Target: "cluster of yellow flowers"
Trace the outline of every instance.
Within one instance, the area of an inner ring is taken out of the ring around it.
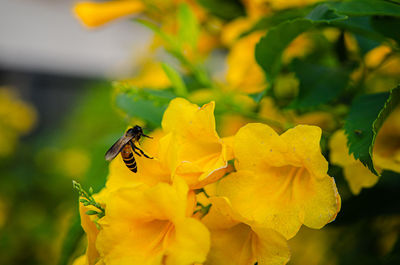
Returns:
[[[259,123],[251,123],[242,127],[235,136],[220,139],[215,128],[214,108],[216,103],[212,102],[200,107],[179,97],[171,101],[163,116],[162,129],[151,133],[152,139],[145,139],[142,145],[144,150],[155,159],[136,157],[138,168],[136,175],[128,169],[120,156],[111,162],[109,175],[105,188],[93,197],[105,207],[105,216],[94,222],[94,217],[84,213],[91,208],[82,204],[80,208],[82,225],[87,235],[88,245],[86,254],[76,260],[74,264],[171,264],[175,265],[206,264],[286,264],[291,256],[286,241],[295,236],[302,224],[317,230],[334,219],[340,208],[340,198],[333,178],[327,175],[328,164],[320,150],[321,128],[314,126],[299,125],[279,135],[269,126]]]

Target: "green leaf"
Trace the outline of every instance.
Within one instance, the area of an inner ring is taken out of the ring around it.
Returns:
[[[244,6],[243,5],[240,0],[229,0],[231,1],[223,0],[198,0],[197,2],[205,8],[212,14],[223,19],[228,20],[232,20],[238,17],[244,16],[246,15]]]
[[[179,29],[178,35],[181,44],[187,44],[185,43],[191,44],[192,48],[196,48],[197,46],[199,31],[199,27],[197,19],[195,15],[192,11],[187,4],[181,4],[179,7],[178,17]]]
[[[263,17],[254,24],[251,29],[244,33],[243,35],[247,35],[250,33],[255,31],[268,29],[272,27],[276,26],[286,21],[305,17],[311,10],[310,6],[305,6],[305,7],[293,9],[286,9],[272,13],[271,15]]]
[[[85,212],[87,215],[96,215],[99,213],[97,211],[93,210],[89,210]]]
[[[173,86],[175,94],[178,96],[182,96],[183,97],[187,96],[187,89],[185,84],[183,80],[177,71],[167,64],[166,63],[162,63],[162,67],[167,76],[171,82]]]
[[[260,39],[255,48],[255,56],[257,63],[261,66],[265,73],[267,78],[268,82],[273,83],[275,76],[279,73],[281,66],[281,60],[282,54],[288,45],[300,34],[312,28],[314,24],[311,20],[300,19],[300,20],[289,21],[281,24],[278,26],[270,30],[265,36]]]
[[[348,140],[349,152],[353,154],[355,158],[359,160],[375,174],[378,175],[378,174],[373,164],[372,153],[376,137],[383,123],[396,106],[400,101],[400,85],[389,92],[363,95],[354,100],[347,118],[344,127]]]
[[[167,43],[167,45],[173,48],[177,46],[175,41],[174,38],[163,31],[161,29],[158,25],[155,24],[150,21],[141,19],[134,19],[134,21],[139,23],[153,31],[156,34]]]
[[[116,106],[126,113],[130,117],[136,117],[142,119],[147,122],[151,125],[155,127],[159,127],[160,126],[163,114],[168,105],[170,100],[176,97],[176,95],[170,91],[166,90],[161,90],[145,89],[133,87],[126,87],[116,82],[114,86],[119,90],[116,96]]]
[[[309,30],[315,26],[321,24],[328,24],[336,21],[345,20],[346,16],[336,14],[333,10],[329,9],[327,5],[323,4],[316,7],[307,15],[307,18],[294,20],[285,22],[273,28],[267,32],[265,36],[260,39],[255,48],[255,56],[258,63],[263,69],[269,82],[272,83],[274,79],[279,72],[281,67],[281,58],[284,51],[291,42],[299,35],[304,32]]]
[[[295,60],[292,64],[294,71],[300,82],[299,85],[299,95],[290,105],[291,108],[304,109],[327,103],[340,95],[343,90],[348,86],[350,71],[354,67],[328,67],[314,64],[298,60]]]
[[[372,16],[370,15],[379,16],[393,16],[400,17],[400,5],[389,1],[381,0],[348,0],[350,1],[334,2],[330,2],[326,3],[330,7],[334,9],[339,13],[351,16]]]

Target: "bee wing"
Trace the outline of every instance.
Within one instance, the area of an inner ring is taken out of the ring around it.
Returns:
[[[133,139],[133,137],[128,137],[124,135],[113,144],[110,149],[106,152],[105,156],[105,160],[110,161],[114,159],[122,149],[129,141]]]

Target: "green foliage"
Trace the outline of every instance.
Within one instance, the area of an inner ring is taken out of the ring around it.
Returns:
[[[163,62],[162,67],[163,69],[166,74],[171,82],[174,89],[175,94],[178,96],[184,97],[187,96],[187,89],[185,84],[179,73],[173,68],[167,64]]]
[[[350,70],[354,69],[351,67],[328,67],[298,60],[295,60],[293,64],[294,71],[300,82],[299,87],[299,94],[291,104],[289,107],[301,109],[305,109],[329,102],[339,96],[342,91],[346,88],[349,82]]]
[[[187,4],[181,4],[179,8],[178,14],[179,32],[178,31],[179,40],[181,44],[186,44],[184,43],[190,44],[193,49],[196,49],[197,43],[198,42],[199,28],[198,22],[196,17],[192,10],[189,8]]]
[[[298,35],[314,26],[311,20],[302,19],[297,20],[285,22],[276,27],[272,29],[262,38],[260,40],[256,46],[255,51],[255,57],[257,62],[262,68],[265,72],[268,81],[272,82],[279,72],[281,67],[281,60],[282,54],[286,48]]]
[[[238,17],[245,16],[245,11],[244,7],[240,1],[236,0],[229,1],[223,0],[198,0],[198,3],[208,10],[210,13],[216,16],[226,20],[230,20],[234,19]]]
[[[328,23],[346,19],[346,16],[338,15],[326,6],[322,5],[323,6],[317,6],[306,18],[293,20],[282,23],[268,31],[266,35],[262,38],[260,40],[256,46],[255,51],[255,57],[257,62],[263,69],[266,75],[268,81],[272,83],[276,76],[280,72],[281,66],[281,58],[283,53],[289,44],[300,34],[311,29],[315,26],[322,23]]]
[[[161,90],[145,89],[133,87],[127,87],[118,84],[114,85],[119,89],[116,96],[115,101],[116,106],[127,114],[131,118],[139,118],[149,123],[150,126],[156,127],[160,126],[163,114],[168,104],[171,99],[175,98],[175,94],[168,90]]]
[[[327,2],[328,5],[339,13],[351,16],[395,16],[400,17],[400,5],[390,1],[382,0],[347,0],[349,1],[335,2]]]
[[[375,174],[379,175],[373,165],[372,154],[375,140],[380,128],[385,120],[400,101],[400,86],[398,86],[389,92],[363,95],[354,100],[347,118],[344,128],[348,138],[349,151],[366,166]]]

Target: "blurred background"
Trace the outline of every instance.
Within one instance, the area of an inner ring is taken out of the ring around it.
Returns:
[[[84,187],[92,186],[97,192],[104,183],[108,167],[103,155],[111,143],[126,129],[127,122],[112,109],[111,101],[110,79],[119,79],[130,75],[134,72],[141,53],[145,48],[151,36],[150,32],[127,20],[109,24],[109,26],[90,31],[83,27],[71,12],[74,1],[64,0],[0,0],[0,185],[0,264],[57,264],[63,240],[74,219],[77,203],[77,194],[72,188],[72,179],[82,182]]]
[[[72,180],[77,180],[86,188],[91,186],[98,192],[104,184],[108,171],[108,165],[104,159],[104,153],[126,128],[130,121],[113,107],[111,80],[128,78],[138,71],[138,66],[153,35],[143,27],[128,20],[120,20],[94,30],[86,30],[74,17],[71,11],[74,1],[64,0],[0,0],[0,207],[0,264],[56,264],[62,255],[70,255],[78,244],[74,257],[84,252],[84,241],[79,237],[82,233],[77,215],[77,193],[72,188]],[[400,264],[400,203],[398,174],[387,171],[374,188],[363,190],[357,197],[352,195],[339,167],[331,166],[329,174],[334,176],[343,200],[343,205],[336,221],[321,230],[302,229],[290,243],[292,254],[291,264]]]

